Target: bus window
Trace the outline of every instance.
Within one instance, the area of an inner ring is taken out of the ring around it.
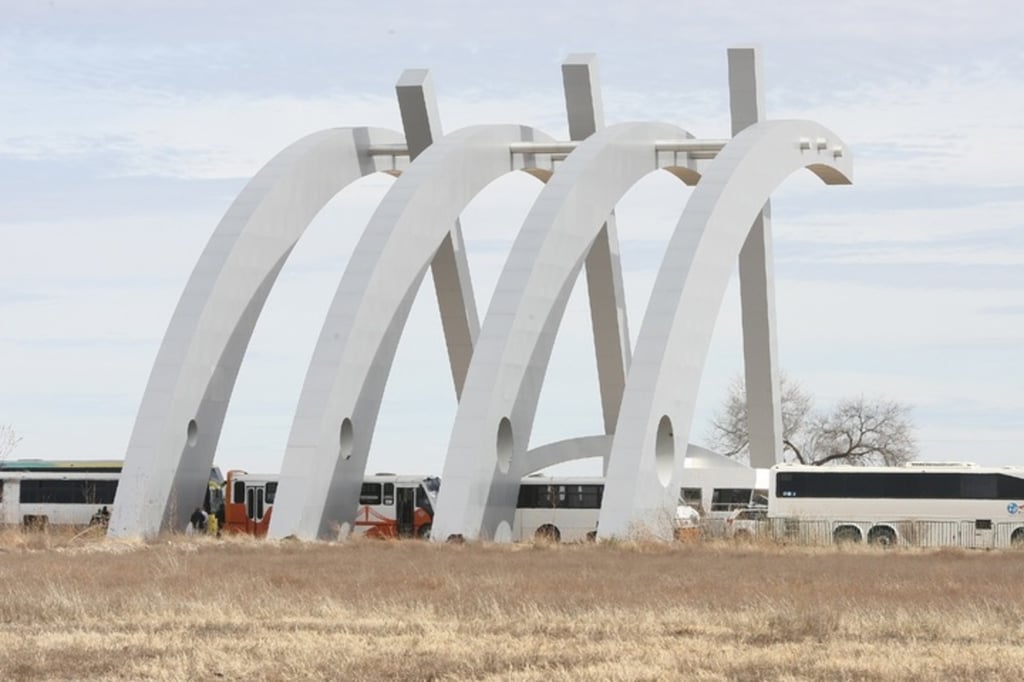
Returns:
[[[245,481],[236,480],[233,485],[232,498],[232,502],[236,504],[241,504],[245,502]]]
[[[603,490],[601,485],[573,485],[568,487],[569,493],[566,507],[578,509],[600,509]]]
[[[517,504],[517,508],[521,509],[537,507],[537,502],[539,486],[526,483],[520,485]]]
[[[539,486],[536,493],[536,508],[556,508],[558,497],[558,486],[550,485]]]
[[[116,490],[117,480],[91,480],[30,480],[26,479],[21,482],[21,504],[53,503],[58,504],[112,504]]]
[[[271,505],[274,503],[276,495],[277,483],[276,481],[271,481],[266,483],[265,488],[265,500],[266,504]]]
[[[433,518],[433,509],[427,493],[422,487],[417,487],[415,491],[415,506],[424,510],[428,514]]]
[[[711,511],[731,511],[735,509],[745,507],[750,504],[752,490],[744,488],[738,489],[722,488],[713,490],[711,506]]]
[[[364,483],[362,486],[359,501],[359,505],[381,505],[381,483]]]
[[[526,483],[520,485],[519,495],[517,507],[523,509],[536,509],[551,508],[555,506],[555,495],[554,490],[555,486],[551,486],[546,484],[534,484]]]
[[[997,499],[997,490],[998,486],[996,477],[993,475],[962,475],[960,489],[961,497],[968,499]]]
[[[882,471],[852,472],[779,472],[776,477],[776,497],[887,499],[1011,499],[1018,499],[1024,491],[1024,481],[1003,474],[970,472],[888,472]]]
[[[702,489],[700,488],[685,488],[681,488],[681,496],[680,498],[683,505],[689,506],[695,508],[703,508]]]
[[[383,505],[389,506],[394,504],[394,484],[390,482],[383,485]]]

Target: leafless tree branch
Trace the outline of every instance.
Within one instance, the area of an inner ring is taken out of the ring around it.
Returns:
[[[815,412],[811,398],[799,385],[783,376],[781,380],[781,402],[784,458],[807,464],[820,465],[839,463],[866,465],[898,465],[915,459],[917,452],[909,406],[884,400],[868,400],[863,397],[842,400],[829,411]],[[737,378],[731,384],[723,404],[712,420],[708,439],[712,448],[729,456],[742,456],[749,453],[746,396],[742,379]]]
[[[14,451],[21,439],[10,425],[0,425],[0,461],[4,460]]]

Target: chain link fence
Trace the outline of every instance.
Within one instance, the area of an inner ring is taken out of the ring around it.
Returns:
[[[772,518],[745,522],[743,529],[735,531],[735,536],[785,544],[819,546],[847,543],[864,543],[885,546],[930,547],[957,547],[986,549],[1005,548],[1024,548],[1024,522],[958,521],[924,521],[920,520],[880,521],[809,520],[793,518]]]

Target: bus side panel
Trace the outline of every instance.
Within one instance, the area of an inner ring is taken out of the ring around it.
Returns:
[[[21,523],[21,516],[19,512],[20,486],[20,482],[16,479],[12,479],[0,482],[3,488],[0,492],[0,522],[6,525],[15,525]]]
[[[224,527],[222,531],[236,533],[251,533],[251,531],[244,501],[240,502],[235,502],[232,497],[232,492],[230,486],[226,494],[226,498],[224,506]]]
[[[371,538],[386,539],[397,537],[397,525],[394,515],[394,505],[361,505],[358,510],[352,533],[364,535]]]

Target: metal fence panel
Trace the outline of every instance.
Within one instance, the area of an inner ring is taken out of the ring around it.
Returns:
[[[1010,547],[1015,533],[1024,548],[1024,523],[993,523],[988,528],[973,521],[925,521],[921,520],[859,521],[783,518],[770,518],[756,523],[756,537],[784,544],[819,546],[836,544],[836,530],[845,526],[858,528],[860,542],[868,542],[872,527],[888,527],[895,531],[897,545],[911,547],[954,547],[977,548]]]

